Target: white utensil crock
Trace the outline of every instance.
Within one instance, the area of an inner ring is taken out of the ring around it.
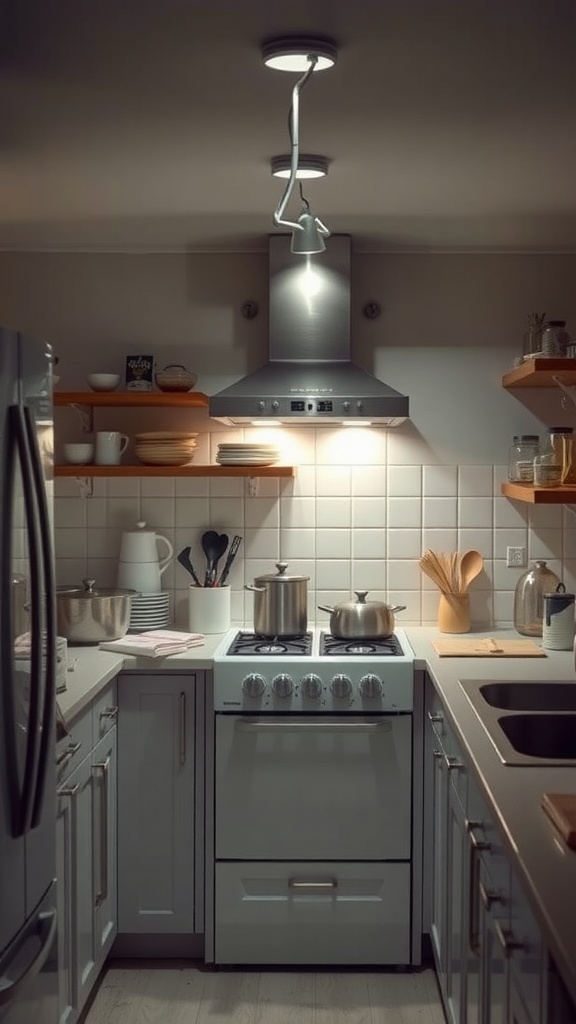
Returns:
[[[230,627],[230,586],[226,585],[219,587],[197,587],[192,584],[189,588],[189,631],[204,634],[214,634],[226,632]]]

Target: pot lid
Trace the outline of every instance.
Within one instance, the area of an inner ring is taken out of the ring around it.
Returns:
[[[136,594],[136,591],[130,589],[114,588],[97,588],[95,579],[86,578],[82,581],[82,585],[60,585],[56,587],[56,592],[57,596],[69,596],[77,599],[99,597],[106,597],[128,595]]]
[[[275,582],[279,583],[299,581],[308,581],[311,577],[297,574],[291,575],[287,573],[288,563],[284,562],[276,562],[277,573],[264,574],[255,578],[255,583],[266,582]]]

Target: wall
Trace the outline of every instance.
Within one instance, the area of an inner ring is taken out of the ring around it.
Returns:
[[[257,497],[250,497],[246,482],[237,480],[141,478],[95,480],[93,497],[82,497],[74,480],[57,480],[56,537],[58,577],[64,583],[94,575],[101,584],[113,583],[121,532],[142,518],[180,547],[190,543],[200,564],[198,535],[205,526],[243,534],[244,543],[232,577],[234,621],[250,621],[252,596],[241,588],[258,573],[271,570],[279,557],[311,577],[310,609],[348,597],[353,588],[370,589],[374,595],[408,607],[397,619],[410,624],[435,622],[438,595],[418,569],[418,557],[425,548],[479,548],[486,560],[486,571],[472,587],[472,615],[478,628],[511,621],[514,586],[521,571],[505,567],[506,546],[526,546],[529,558],[546,558],[571,590],[576,587],[576,519],[565,506],[533,507],[508,501],[498,494],[513,433],[542,431],[545,423],[573,423],[576,411],[557,391],[507,393],[499,382],[519,352],[527,312],[537,308],[576,326],[576,257],[556,255],[356,254],[353,258],[353,359],[411,397],[411,421],[394,430],[292,429],[281,431],[285,458],[300,466],[295,481],[261,481]],[[127,353],[154,353],[159,366],[176,360],[199,372],[198,388],[210,394],[266,359],[266,254],[128,254],[0,253],[0,308],[3,322],[51,340],[60,357],[62,388],[81,387],[89,370],[122,370]],[[176,624],[186,626],[187,574],[176,564],[163,577],[173,597]],[[223,429],[198,415],[190,421],[201,434],[197,462],[213,459]],[[107,411],[101,423],[134,432],[158,421],[150,413],[136,422]],[[79,425],[66,409],[60,416],[59,435],[81,437]],[[259,302],[260,314],[255,321],[244,321],[239,308],[247,298]],[[372,322],[361,314],[368,299],[380,302],[383,316]],[[226,439],[245,436],[243,431],[226,432]]]

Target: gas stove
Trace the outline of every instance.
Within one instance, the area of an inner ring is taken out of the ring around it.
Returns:
[[[216,711],[279,712],[308,713],[333,711],[362,713],[411,710],[413,703],[413,654],[404,631],[400,630],[384,640],[338,640],[323,630],[315,630],[298,636],[263,638],[246,631],[230,631],[214,654],[214,705]]]

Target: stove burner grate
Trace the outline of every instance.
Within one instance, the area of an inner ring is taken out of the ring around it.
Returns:
[[[321,633],[320,654],[328,656],[365,656],[369,655],[376,656],[402,656],[404,652],[397,636],[393,634],[389,637],[385,638],[339,639],[328,633]]]
[[[263,637],[251,632],[241,632],[236,634],[226,655],[256,655],[273,656],[290,654],[295,655],[310,655],[312,647],[312,634],[309,633],[277,637]]]

